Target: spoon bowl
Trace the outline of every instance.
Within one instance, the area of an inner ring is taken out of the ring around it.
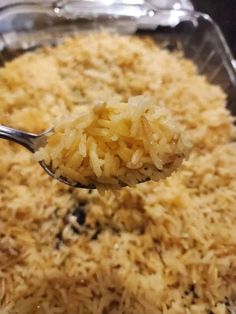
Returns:
[[[47,140],[47,134],[54,130],[51,128],[43,132],[44,133],[36,134],[27,132],[0,125],[0,138],[15,142],[15,143],[19,144],[27,149],[32,153],[35,153],[39,148],[44,146],[46,144]],[[47,174],[56,179],[62,183],[75,187],[87,189],[95,189],[96,187],[95,185],[91,184],[87,186],[83,185],[79,183],[74,184],[69,182],[66,177],[60,176],[56,176],[50,165],[48,166],[44,161],[40,161],[39,163],[43,169],[44,169]]]
[[[67,180],[64,176],[56,176],[52,169],[52,167],[47,165],[46,164],[44,161],[39,161],[39,163],[41,166],[45,171],[48,174],[52,177],[56,179],[62,183],[78,188],[91,189],[96,189],[96,186],[92,184],[90,184],[86,186],[79,183],[72,183]]]

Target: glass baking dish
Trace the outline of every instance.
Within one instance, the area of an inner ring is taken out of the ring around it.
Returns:
[[[101,1],[97,2],[87,1],[64,1],[39,3],[35,2],[23,2],[7,5],[0,9],[0,62],[2,66],[5,62],[26,51],[32,50],[43,45],[55,45],[66,37],[79,32],[96,31],[103,29],[124,34],[149,35],[169,51],[180,50],[197,65],[199,72],[207,76],[209,81],[222,87],[228,95],[228,100],[227,104],[232,113],[236,115],[236,77],[233,65],[233,58],[226,42],[219,28],[208,15],[190,10],[160,9],[156,7],[155,2],[146,2],[129,0],[121,2]]]

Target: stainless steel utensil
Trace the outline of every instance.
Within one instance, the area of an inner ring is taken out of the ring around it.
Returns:
[[[27,149],[32,153],[36,152],[39,148],[45,145],[46,143],[47,134],[53,130],[52,128],[51,128],[40,134],[36,134],[22,131],[1,125],[0,126],[0,138],[12,141],[23,146]],[[79,184],[72,184],[64,177],[57,177],[50,166],[47,166],[45,162],[44,161],[40,161],[39,163],[45,171],[48,174],[52,177],[55,178],[61,182],[68,185],[72,185],[74,187],[84,188],[88,189],[92,189],[96,188],[95,185],[90,185],[86,186]]]

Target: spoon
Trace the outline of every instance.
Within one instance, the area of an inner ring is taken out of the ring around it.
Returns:
[[[38,134],[31,133],[23,131],[0,125],[0,138],[12,141],[23,146],[28,149],[32,153],[34,153],[47,144],[48,133],[53,131],[55,128],[51,128],[42,133]],[[78,182],[72,182],[64,176],[60,176],[56,175],[51,162],[51,164],[47,165],[44,160],[38,162],[46,173],[52,177],[56,179],[62,183],[75,187],[87,189],[97,189],[95,182],[87,185],[82,184]],[[142,183],[150,180],[150,177],[145,176],[144,178],[136,183]],[[127,185],[118,178],[119,182],[119,187],[124,187]]]
[[[22,131],[1,125],[0,126],[0,138],[15,142],[23,146],[29,150],[30,152],[35,153],[39,148],[44,146],[45,145],[47,140],[47,136],[46,135],[54,129],[52,128],[51,128],[40,134],[36,134]],[[64,176],[57,177],[50,167],[50,166],[45,165],[47,164],[43,161],[38,162],[46,172],[47,174],[65,184],[75,187],[83,188],[88,189],[95,189],[96,187],[97,186],[91,184],[87,186],[77,183],[78,184],[74,184],[70,183]]]

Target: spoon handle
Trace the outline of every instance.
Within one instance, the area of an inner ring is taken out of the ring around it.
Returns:
[[[0,126],[0,138],[15,142],[23,146],[32,152],[36,151],[35,150],[35,142],[38,136],[35,134],[30,133],[18,130],[8,127],[1,125]]]

